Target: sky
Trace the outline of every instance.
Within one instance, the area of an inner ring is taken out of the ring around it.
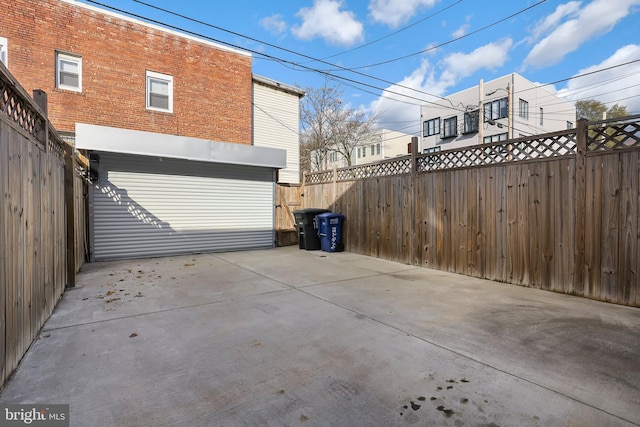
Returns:
[[[418,136],[420,126],[419,105],[477,85],[480,79],[487,81],[515,72],[572,102],[585,99],[596,99],[610,107],[615,104],[624,105],[630,114],[640,114],[640,0],[594,0],[572,1],[533,0],[481,2],[477,0],[215,0],[80,0],[101,8],[111,7],[178,28],[251,53],[254,73],[293,86],[317,88],[327,85],[341,87],[344,105],[378,115],[378,126]]]

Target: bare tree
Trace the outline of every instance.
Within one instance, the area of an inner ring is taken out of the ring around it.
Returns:
[[[343,90],[338,86],[330,86],[327,79],[321,88],[306,88],[306,96],[302,99],[301,108],[302,136],[301,155],[301,170],[322,170],[328,168],[329,158],[329,153],[336,153],[346,160],[347,165],[352,165],[352,158],[354,150],[357,146],[362,145],[371,139],[375,131],[375,124],[376,116],[361,110],[355,109],[345,105],[342,100]]]

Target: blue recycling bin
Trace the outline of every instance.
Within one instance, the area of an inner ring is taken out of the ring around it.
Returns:
[[[318,231],[318,235],[320,239],[321,247],[322,251],[329,252],[338,252],[343,250],[344,246],[342,240],[342,228],[345,215],[327,212],[317,215]]]

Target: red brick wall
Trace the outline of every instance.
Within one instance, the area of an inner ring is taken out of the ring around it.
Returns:
[[[76,122],[202,138],[234,143],[251,144],[251,104],[252,74],[250,57],[221,49],[57,0],[12,0],[3,5],[0,15],[0,37],[8,38],[9,52],[9,69],[26,90],[41,89],[47,92],[49,116],[54,126],[60,131],[74,132]],[[145,107],[146,70],[173,75],[174,95],[173,113],[150,111]],[[55,88],[55,54],[57,50],[82,56],[82,93],[66,91]]]

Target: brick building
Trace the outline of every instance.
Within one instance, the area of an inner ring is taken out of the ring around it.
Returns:
[[[76,122],[208,139],[234,143],[251,144],[252,59],[248,54],[111,13],[75,1],[59,0],[12,0],[11,5],[0,14],[0,36],[7,40],[8,68],[27,90],[41,89],[48,93],[50,119],[58,131],[74,133]]]
[[[115,259],[207,251],[244,249],[273,246],[274,187],[278,170],[291,166],[298,153],[286,153],[298,149],[297,136],[293,132],[281,148],[270,141],[255,141],[253,101],[255,85],[250,54],[72,0],[11,0],[0,15],[0,59],[27,90],[41,89],[48,94],[48,116],[54,127],[79,149],[87,151],[95,161],[98,179],[91,187],[89,205],[91,222],[89,247],[93,259]],[[297,126],[298,101],[303,92],[292,89],[278,94],[292,98],[286,102],[288,119]],[[269,113],[271,97],[261,103],[261,108]],[[269,79],[258,79],[262,86],[271,84]]]

